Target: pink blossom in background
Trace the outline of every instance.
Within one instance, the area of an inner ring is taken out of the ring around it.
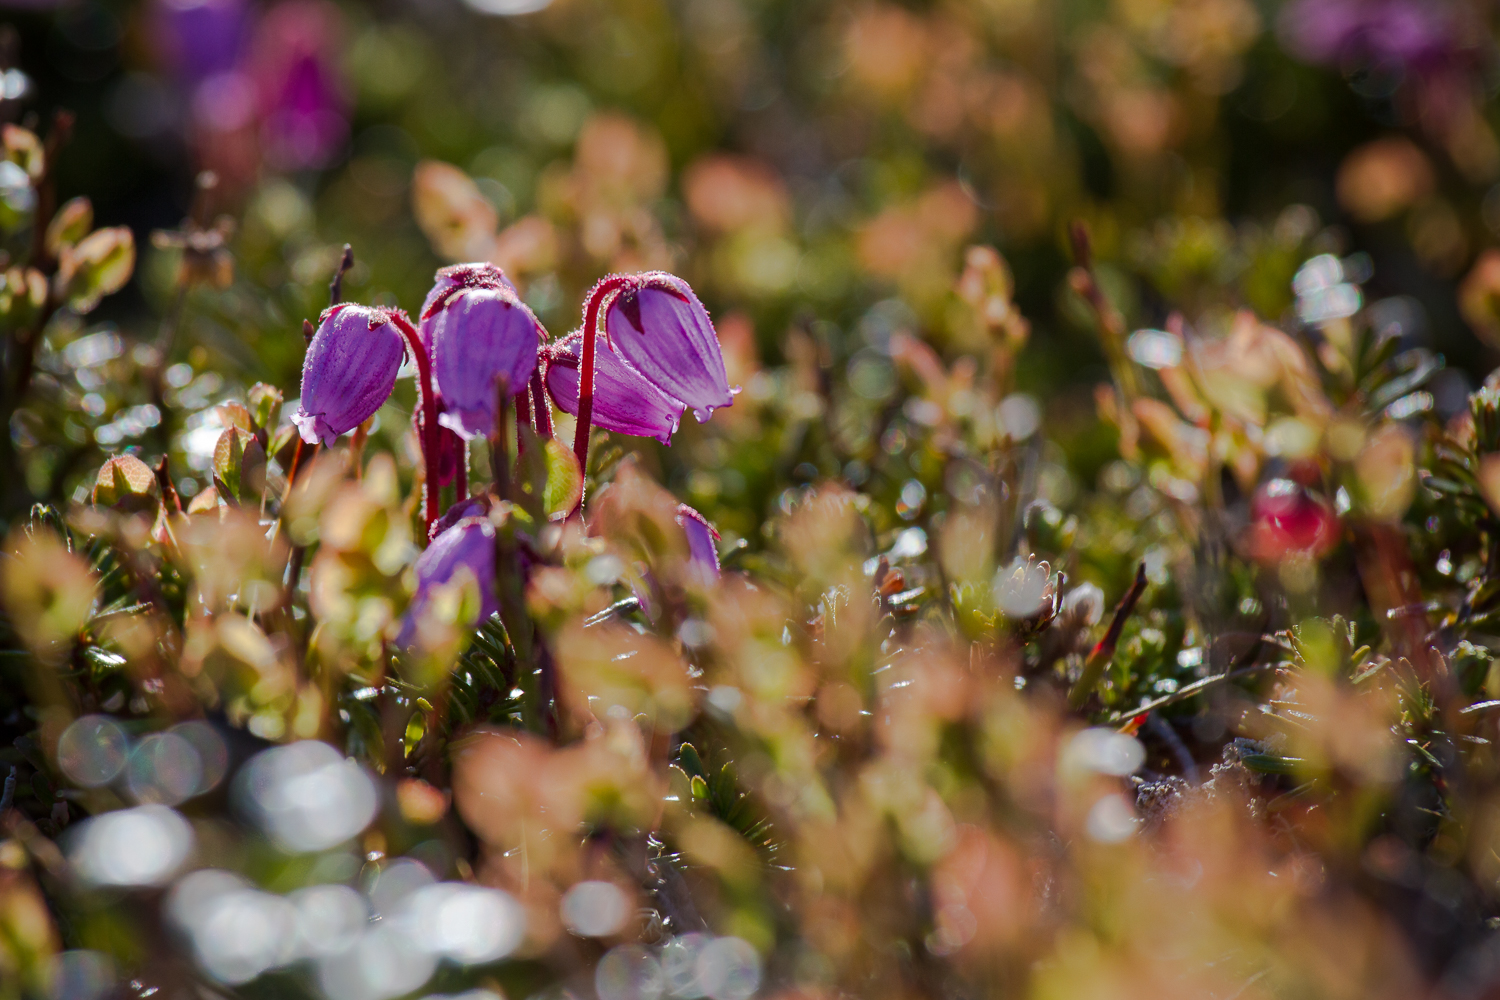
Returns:
[[[1297,0],[1284,8],[1279,21],[1283,43],[1290,52],[1309,62],[1334,65],[1364,61],[1376,63],[1396,62],[1421,68],[1437,68],[1459,50],[1470,47],[1464,43],[1459,12],[1446,0]]]
[[[328,166],[341,154],[349,135],[349,98],[337,65],[344,34],[342,16],[335,5],[324,0],[289,0],[270,9],[262,19],[255,38],[252,74],[261,109],[261,146],[265,164],[275,170],[288,171],[319,169]]]

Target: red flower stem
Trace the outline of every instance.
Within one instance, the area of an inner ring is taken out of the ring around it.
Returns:
[[[430,359],[423,347],[419,334],[405,315],[397,311],[391,311],[391,320],[406,340],[408,349],[412,354],[417,367],[419,402],[421,418],[418,422],[420,447],[423,455],[424,473],[424,505],[425,535],[430,535],[431,529],[438,516],[437,456],[438,452],[437,434],[438,430],[436,398],[433,390]]]
[[[469,455],[468,442],[460,436],[455,435],[458,439],[458,452],[455,476],[455,492],[456,502],[460,502],[468,498],[468,467]]]
[[[539,364],[532,374],[529,387],[533,428],[543,440],[553,437],[554,431],[550,404],[545,388],[541,365]]]
[[[615,291],[630,284],[631,278],[621,275],[612,275],[600,281],[591,292],[585,312],[580,370],[577,424],[575,433],[574,452],[579,464],[581,475],[586,479],[593,401],[596,340],[601,306]],[[579,507],[583,501],[580,495]]]

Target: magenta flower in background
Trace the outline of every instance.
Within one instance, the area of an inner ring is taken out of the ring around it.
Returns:
[[[416,588],[396,642],[399,646],[409,647],[416,637],[418,623],[426,612],[436,588],[450,583],[461,569],[467,569],[477,580],[480,599],[479,622],[500,610],[496,591],[495,530],[486,516],[471,516],[463,518],[439,533],[415,562]],[[463,623],[471,627],[475,622]]]
[[[257,32],[254,77],[262,112],[261,139],[264,160],[278,170],[318,169],[327,166],[341,153],[349,134],[348,101],[338,67],[342,44],[342,16],[337,6],[324,0],[287,0],[268,11]]]
[[[423,342],[431,352],[433,376],[442,411],[437,421],[466,440],[489,435],[496,426],[497,382],[503,378],[512,397],[525,392],[537,365],[539,348],[546,335],[544,329],[497,267],[486,264],[470,264],[439,270],[438,281],[423,308],[420,328]]]
[[[705,584],[717,581],[722,576],[717,546],[720,535],[714,528],[696,509],[682,503],[678,508],[676,521],[682,527],[688,543],[690,571],[700,577]]]
[[[653,438],[667,446],[679,426],[684,404],[667,396],[645,379],[601,340],[596,343],[592,424],[616,433]],[[583,337],[580,331],[550,346],[547,351],[546,389],[560,410],[576,416],[579,408],[580,361]]]
[[[685,280],[663,272],[649,272],[636,276],[608,302],[604,320],[606,338],[617,354],[664,394],[692,409],[699,422],[705,422],[715,408],[732,405],[733,395],[728,382],[718,337],[708,313]]]
[[[1422,68],[1437,68],[1464,46],[1458,32],[1459,19],[1452,5],[1442,0],[1297,0],[1283,8],[1279,21],[1280,34],[1288,51],[1309,62],[1335,65],[1361,61],[1377,63],[1397,62]]]
[[[299,409],[292,419],[305,442],[329,444],[373,415],[392,393],[406,346],[389,310],[342,303],[325,311],[305,355]]]

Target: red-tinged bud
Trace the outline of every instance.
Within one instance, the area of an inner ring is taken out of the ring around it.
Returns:
[[[1340,528],[1338,517],[1329,505],[1291,479],[1274,479],[1258,489],[1252,504],[1253,522],[1250,530],[1249,545],[1252,556],[1259,561],[1274,564],[1291,555],[1324,556],[1338,543]]]

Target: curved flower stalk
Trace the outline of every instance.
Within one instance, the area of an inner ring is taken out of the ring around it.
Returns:
[[[420,316],[420,334],[431,356],[434,385],[440,404],[438,423],[467,441],[493,433],[496,421],[496,383],[503,377],[512,398],[528,391],[546,331],[529,308],[519,298],[514,287],[494,264],[462,264],[440,270]]]
[[[735,392],[729,385],[718,337],[708,313],[684,279],[655,270],[635,275],[612,275],[597,283],[587,299],[583,327],[576,337],[560,344],[549,360],[561,371],[546,384],[559,408],[578,416],[574,447],[581,468],[586,470],[589,433],[597,418],[600,426],[669,443],[684,410],[691,408],[699,422],[707,421],[715,408],[732,405]],[[601,325],[605,335],[604,353],[600,353],[597,341]],[[577,369],[576,380],[567,373]]]
[[[591,423],[610,431],[635,436],[650,437],[667,446],[679,426],[684,406],[648,382],[607,344],[596,344]],[[580,370],[584,336],[580,330],[553,344],[547,353],[546,388],[552,399],[565,412],[576,415],[579,410]]]

